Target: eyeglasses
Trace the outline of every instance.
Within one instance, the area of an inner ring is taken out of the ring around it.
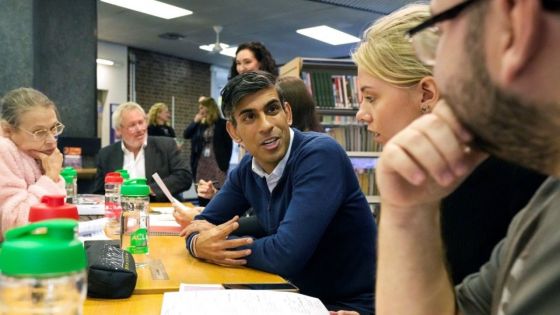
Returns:
[[[439,35],[439,29],[436,24],[456,17],[465,9],[480,0],[467,0],[452,7],[440,13],[433,16],[410,30],[406,34],[407,38],[412,42],[418,58],[425,64],[431,66],[435,65],[436,50],[438,45]]]
[[[51,135],[56,139],[63,131],[65,127],[62,123],[58,122],[55,125],[49,129],[40,129],[32,132],[27,130],[20,127],[17,127],[21,130],[22,130],[32,136],[34,141],[44,141]]]
[[[479,0],[467,0],[452,7],[440,13],[433,16],[410,30],[406,34],[407,38],[411,41],[415,49],[418,58],[425,64],[430,66],[434,66],[440,32],[436,24],[448,20],[455,18],[469,6],[477,2]],[[542,0],[541,3],[544,9],[548,11],[556,11],[560,10],[560,0]]]

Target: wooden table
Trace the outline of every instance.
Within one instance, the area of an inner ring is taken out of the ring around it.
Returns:
[[[209,284],[236,283],[282,283],[286,281],[279,276],[250,268],[242,267],[226,267],[208,263],[202,261],[194,258],[189,255],[186,250],[184,238],[176,236],[155,236],[149,238],[150,260],[160,261],[163,265],[164,269],[168,276],[169,280],[156,280],[152,279],[151,267],[145,267],[137,269],[138,275],[138,279],[134,294],[154,294],[178,290],[180,283]]]
[[[122,315],[160,315],[163,298],[163,294],[144,294],[136,295],[136,294],[127,299],[117,299],[113,300],[103,299],[94,299],[88,298],[85,302],[83,315],[111,315],[115,314]]]
[[[149,243],[151,264],[155,266],[161,263],[169,279],[161,280],[152,279],[151,267],[137,268],[138,276],[137,284],[133,295],[127,299],[110,300],[106,299],[87,299],[84,306],[84,315],[135,314],[155,315],[160,314],[163,297],[163,292],[178,291],[180,283],[205,284],[240,283],[285,283],[286,281],[280,276],[245,267],[225,267],[203,262],[190,256],[186,251],[184,238],[177,236],[150,236]],[[162,207],[165,204],[157,204]]]

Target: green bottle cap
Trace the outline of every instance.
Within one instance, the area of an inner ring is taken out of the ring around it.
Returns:
[[[150,192],[150,189],[145,178],[137,178],[135,179],[126,180],[121,187],[121,196],[149,196]]]
[[[124,169],[119,169],[114,171],[120,173],[124,180],[126,180],[130,178],[128,171]]]
[[[69,174],[61,174],[61,175],[63,178],[65,182],[66,183],[68,184],[73,183],[75,177],[73,175]]]
[[[77,177],[77,171],[72,167],[66,167],[61,170],[60,175],[64,176],[62,177],[69,176]]]
[[[5,239],[0,252],[0,272],[5,275],[12,276],[49,276],[53,274],[76,272],[86,269],[86,254],[82,242],[76,238],[77,221],[65,219],[55,219],[42,221],[11,229],[5,235]]]

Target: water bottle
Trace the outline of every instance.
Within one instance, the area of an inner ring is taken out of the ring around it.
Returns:
[[[60,175],[64,178],[65,184],[66,194],[67,194],[66,198],[66,202],[68,203],[72,203],[76,204],[77,202],[77,171],[72,167],[64,167],[66,168],[62,169]]]
[[[81,242],[76,238],[77,222],[72,220],[61,219],[43,221],[15,228],[7,231],[0,253],[0,314],[21,315],[36,315],[40,314],[59,315],[81,315],[87,291],[86,266],[87,267],[85,250]]]
[[[126,180],[130,179],[130,177],[128,171],[125,169],[119,169],[114,171],[120,173],[124,180]]]
[[[107,219],[107,223],[105,232],[108,237],[114,239],[118,239],[120,234],[120,221],[122,209],[121,204],[121,186],[123,182],[123,179],[120,173],[116,172],[111,172],[106,174],[104,181],[105,183],[105,216]]]
[[[138,178],[125,181],[121,188],[121,202],[122,206],[121,225],[121,248],[132,254],[136,263],[136,267],[140,268],[148,265],[148,256],[149,252],[148,243],[149,216],[148,214],[150,189],[145,178]]]
[[[71,219],[78,221],[79,220],[79,216],[77,208],[75,205],[65,203],[65,196],[61,195],[46,195],[41,198],[41,202],[30,207],[28,218],[28,222],[34,222],[51,219],[60,219],[64,218]]]

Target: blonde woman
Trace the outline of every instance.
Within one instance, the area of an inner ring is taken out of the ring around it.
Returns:
[[[1,125],[3,134],[0,139],[0,243],[6,230],[28,223],[29,207],[39,203],[41,198],[45,195],[65,195],[64,183],[59,174],[62,167],[63,156],[57,148],[57,138],[64,129],[64,125],[59,122],[56,106],[48,97],[36,90],[29,88],[19,88],[9,92],[0,100],[1,114]]]
[[[185,139],[191,139],[192,143],[191,150],[191,170],[199,185],[199,200],[201,205],[207,204],[209,198],[204,198],[215,193],[215,187],[221,187],[225,181],[231,156],[232,146],[232,141],[227,133],[225,120],[221,118],[216,101],[210,97],[201,97],[199,100],[199,111],[195,116],[193,121],[185,130],[183,134]],[[200,190],[201,186],[214,190],[202,195]]]
[[[421,63],[417,58],[411,43],[405,36],[405,32],[419,24],[430,16],[428,5],[408,5],[389,15],[378,20],[364,33],[362,42],[358,46],[352,56],[358,67],[358,83],[363,95],[357,119],[366,123],[369,131],[373,133],[375,141],[383,144],[418,117],[433,110],[440,96],[438,89],[432,75],[432,68]],[[456,191],[443,200],[441,207],[442,232],[453,282],[458,283],[468,274],[478,271],[481,265],[487,261],[494,246],[505,236],[507,227],[513,216],[525,205],[544,179],[544,176],[491,157],[483,163]]]
[[[167,105],[164,103],[155,103],[150,109],[148,113],[148,136],[163,136],[175,138],[175,131],[170,125],[169,120],[170,122],[171,115]]]

